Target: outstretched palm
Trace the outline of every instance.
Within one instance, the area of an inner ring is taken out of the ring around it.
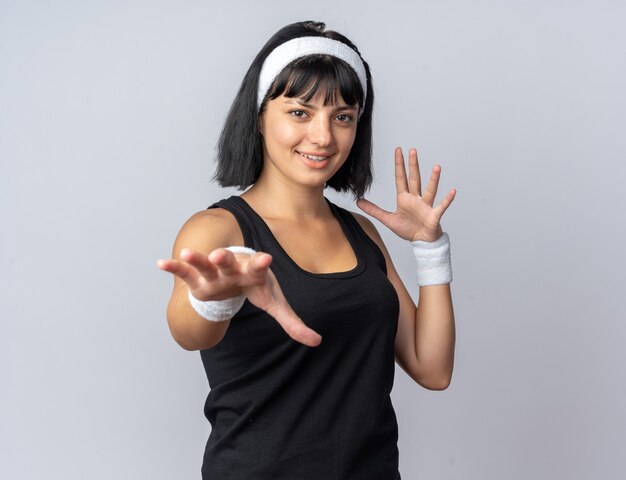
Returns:
[[[397,196],[397,206],[395,212],[386,211],[366,199],[359,199],[357,205],[365,212],[378,220],[402,238],[411,241],[419,240],[426,241],[435,241],[440,237],[442,232],[440,222],[443,215],[455,197],[456,192],[453,188],[438,205],[434,206],[441,172],[441,167],[437,165],[433,168],[432,173],[423,194],[421,187],[421,179],[416,149],[409,150],[409,175],[407,179],[403,153],[400,147],[395,149],[395,173]]]
[[[308,327],[304,323],[291,308],[286,300],[275,276],[269,268],[272,260],[270,255],[259,252],[253,255],[236,255],[225,249],[219,248],[208,254],[183,248],[179,259],[163,259],[158,261],[159,268],[175,275],[185,283],[194,297],[200,300],[221,300],[244,292],[249,301],[273,317],[293,339],[308,346],[318,346],[321,341],[321,336]]]

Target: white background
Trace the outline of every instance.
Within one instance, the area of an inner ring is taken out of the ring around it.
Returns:
[[[626,468],[625,338],[623,189],[625,178],[626,9],[621,1],[457,1],[373,2],[363,0],[302,2],[133,0],[89,1],[0,1],[0,197],[1,201],[0,476],[7,479],[197,479],[209,427],[201,412],[208,385],[197,353],[183,352],[169,336],[164,314],[172,280],[155,266],[156,259],[169,256],[176,231],[191,214],[232,193],[211,183],[217,134],[243,75],[262,44],[283,25],[299,20],[318,19],[354,40],[371,66],[376,93],[375,122],[376,180],[368,198],[393,209],[392,147],[418,147],[424,171],[439,163],[443,166],[442,189],[458,188],[458,196],[443,222],[452,239],[458,340],[454,384],[442,393],[418,388],[399,370],[393,395],[400,426],[401,471],[404,479],[621,479]],[[410,247],[379,226],[407,285],[414,279]],[[332,200],[354,210],[352,198],[329,194]]]

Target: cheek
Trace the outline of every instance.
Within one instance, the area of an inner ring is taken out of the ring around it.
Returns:
[[[291,148],[298,143],[298,134],[296,129],[287,124],[277,124],[271,126],[266,130],[267,134],[264,136],[264,140],[268,148]]]
[[[356,134],[356,128],[340,132],[342,133],[340,137],[342,145],[344,151],[347,150],[348,152],[351,150],[355,140]]]

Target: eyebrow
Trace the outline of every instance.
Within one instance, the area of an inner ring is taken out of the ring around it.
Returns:
[[[313,110],[317,110],[317,107],[314,105],[306,102],[300,99],[294,98],[287,98],[285,101],[286,104],[296,104]],[[335,106],[335,111],[340,110],[357,110],[356,105],[341,104]]]

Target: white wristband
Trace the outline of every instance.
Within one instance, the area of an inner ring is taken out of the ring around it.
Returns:
[[[417,282],[419,286],[428,286],[449,284],[452,280],[452,274],[450,250],[450,241],[447,233],[443,233],[439,239],[433,242],[417,241],[411,242],[415,259],[417,264]]]
[[[195,298],[189,290],[188,295],[189,301],[194,310],[201,316],[207,320],[217,322],[229,320],[240,310],[245,301],[246,297],[243,293],[239,295],[221,300],[216,300],[202,301]],[[226,247],[226,249],[236,254],[241,253],[252,255],[257,252],[250,248],[238,246]]]

